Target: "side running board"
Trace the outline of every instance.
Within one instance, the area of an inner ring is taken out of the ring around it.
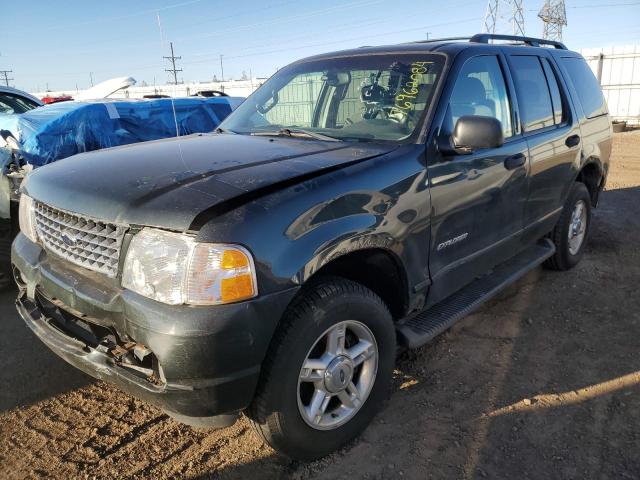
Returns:
[[[449,328],[459,320],[466,316],[503,289],[517,280],[534,268],[538,266],[555,253],[555,246],[548,238],[543,240],[496,267],[490,273],[478,278],[462,289],[441,302],[409,318],[397,327],[399,342],[409,348],[416,348],[426,343]]]

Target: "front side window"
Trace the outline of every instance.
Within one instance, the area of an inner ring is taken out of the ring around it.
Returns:
[[[554,125],[554,111],[548,84],[540,59],[536,56],[510,56],[511,70],[516,87],[524,131],[529,132]]]
[[[418,134],[420,126],[432,101],[435,90],[443,65],[443,57],[436,55],[387,54],[325,59],[298,63],[280,70],[253,94],[224,121],[221,127],[237,134],[269,135],[302,133],[348,141],[406,141]]]
[[[458,76],[449,104],[449,113],[447,117],[450,124],[448,128],[451,132],[460,116],[471,115],[486,116],[495,118],[501,122],[505,139],[513,135],[511,116],[511,111],[505,82],[501,67],[496,56],[479,56],[470,59],[466,62]]]

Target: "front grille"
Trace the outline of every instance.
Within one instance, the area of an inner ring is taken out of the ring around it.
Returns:
[[[39,238],[46,249],[75,264],[97,272],[103,273],[110,277],[116,277],[118,272],[118,265],[122,241],[128,226],[113,224],[77,214],[64,211],[36,202],[35,207],[36,226]]]

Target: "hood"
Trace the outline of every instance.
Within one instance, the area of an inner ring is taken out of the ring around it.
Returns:
[[[203,134],[142,143],[76,155],[36,170],[28,176],[23,188],[26,193],[39,201],[58,208],[115,223],[154,226],[181,231],[188,230],[196,216],[205,210],[243,196],[254,197],[256,193],[266,194],[284,182],[289,182],[297,178],[387,153],[396,147],[390,145],[358,144],[343,142],[328,142],[294,138],[219,134]]]

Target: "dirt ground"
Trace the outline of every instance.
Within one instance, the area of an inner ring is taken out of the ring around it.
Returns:
[[[355,443],[323,460],[308,464],[285,461],[258,440],[245,419],[222,431],[202,431],[180,425],[157,410],[75,370],[46,350],[19,320],[12,305],[14,292],[0,294],[0,478],[250,478],[318,478],[325,479],[438,478],[576,479],[597,478],[640,479],[640,251],[640,132],[616,135],[610,180],[597,210],[588,250],[581,264],[571,272],[557,273],[537,269],[427,346],[399,358],[394,392],[383,411]]]

